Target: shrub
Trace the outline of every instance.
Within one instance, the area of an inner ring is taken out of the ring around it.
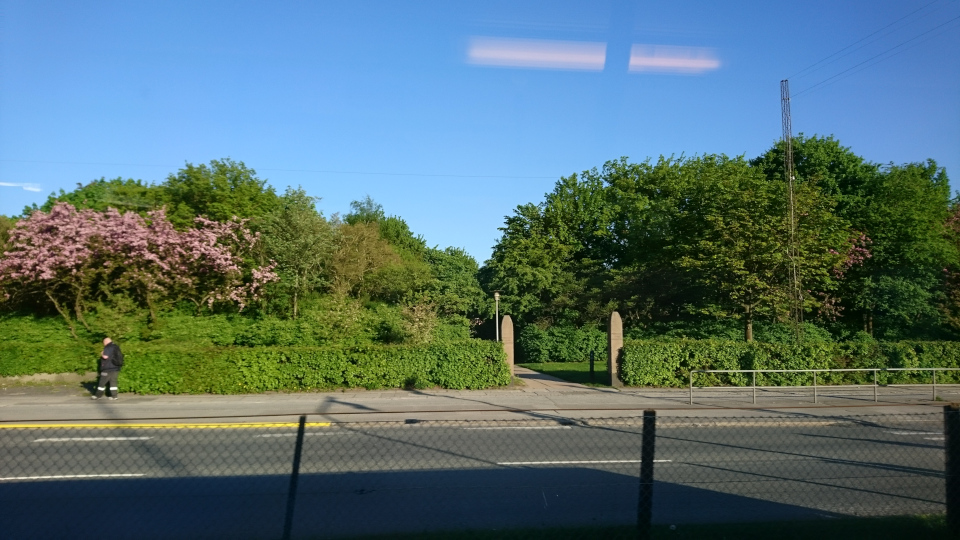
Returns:
[[[322,389],[338,387],[391,388],[440,386],[445,388],[474,389],[505,385],[511,381],[501,344],[486,341],[466,340],[426,345],[370,345],[350,347],[199,347],[180,344],[143,343],[137,342],[122,344],[126,360],[120,380],[121,391],[148,394],[211,393],[225,394]],[[0,376],[91,371],[95,369],[99,345],[26,344],[7,342],[0,344]]]
[[[688,387],[690,370],[750,370],[855,369],[927,367],[960,367],[960,342],[878,342],[870,340],[860,340],[841,343],[811,342],[798,347],[793,344],[731,341],[727,340],[626,340],[621,361],[621,381],[630,386]],[[803,373],[757,374],[757,385],[812,385],[812,375]],[[745,385],[753,383],[751,374],[699,374],[694,381],[697,386],[727,385]],[[818,374],[818,382],[825,384],[873,384],[872,372],[844,373]],[[926,383],[931,381],[930,374],[917,372],[879,372],[877,378],[880,384]],[[960,379],[956,374],[940,372],[938,382],[954,382]]]
[[[605,332],[593,327],[578,328],[565,326],[552,327],[546,330],[542,330],[534,325],[527,325],[519,333],[516,344],[518,361],[532,363],[561,362],[580,362],[588,360],[593,350],[599,359],[607,349],[607,337]]]

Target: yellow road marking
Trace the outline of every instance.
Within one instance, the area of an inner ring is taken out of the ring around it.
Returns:
[[[286,422],[284,423],[259,423],[255,424],[241,423],[222,423],[188,424],[165,423],[161,424],[0,424],[0,429],[29,429],[48,428],[69,429],[92,428],[135,428],[142,429],[146,428],[155,429],[213,429],[236,428],[280,428],[299,427],[299,422]],[[305,427],[329,427],[332,423],[326,422],[305,423]]]

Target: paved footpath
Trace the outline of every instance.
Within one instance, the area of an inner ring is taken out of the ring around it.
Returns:
[[[539,418],[594,418],[639,416],[647,409],[656,409],[661,416],[715,417],[722,416],[833,416],[925,413],[941,411],[946,402],[960,402],[960,386],[938,386],[936,401],[930,387],[879,387],[874,401],[874,387],[831,389],[820,387],[815,404],[812,388],[758,389],[755,402],[752,389],[695,390],[691,405],[689,389],[667,389],[588,387],[547,376],[518,366],[515,371],[520,381],[506,388],[483,390],[397,390],[371,391],[351,389],[342,391],[237,395],[146,395],[124,394],[116,401],[89,399],[90,391],[79,383],[51,385],[0,385],[0,422],[160,422],[287,421],[300,415],[310,415],[310,421],[328,420],[337,422],[429,420],[489,420]]]

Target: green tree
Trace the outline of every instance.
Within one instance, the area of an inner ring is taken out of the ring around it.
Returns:
[[[263,241],[267,258],[277,262],[277,272],[281,279],[279,285],[290,297],[291,316],[295,319],[299,316],[300,301],[303,296],[326,285],[323,274],[332,261],[334,249],[334,232],[331,225],[315,207],[317,199],[307,195],[305,190],[288,188],[281,198],[279,207],[265,216],[263,226]]]
[[[381,238],[397,249],[398,253],[406,260],[412,259],[422,259],[426,249],[426,243],[421,236],[413,234],[408,225],[403,219],[397,216],[386,216],[382,205],[378,204],[368,195],[363,201],[351,201],[351,212],[344,217],[345,222],[352,225],[362,223],[376,223],[378,227]]]
[[[941,322],[937,307],[944,303],[944,269],[955,263],[957,250],[948,239],[946,221],[949,210],[949,187],[946,173],[931,160],[925,163],[882,167],[865,161],[832,137],[805,137],[801,134],[793,143],[797,183],[812,183],[836,202],[836,214],[867,237],[867,247],[871,255],[845,273],[839,293],[847,328],[861,328],[871,334],[878,325],[881,334],[889,338],[934,337]],[[773,148],[750,163],[772,180],[783,179],[783,142],[778,142]]]
[[[489,295],[495,290],[501,290],[501,313],[508,313],[520,324],[539,323],[543,325],[549,325],[563,318],[560,299],[569,296],[576,286],[575,277],[564,264],[573,253],[572,247],[560,241],[547,226],[540,207],[533,204],[517,206],[513,215],[506,218],[502,236],[494,248],[491,259],[486,262],[480,273],[481,282]]]
[[[188,163],[175,174],[169,175],[162,185],[164,202],[168,207],[168,216],[175,225],[181,228],[192,226],[195,216],[202,216],[215,221],[225,222],[233,218],[254,218],[254,226],[258,219],[276,210],[281,204],[280,199],[266,181],[257,177],[255,171],[242,163],[226,158],[212,161],[207,165],[193,165]]]
[[[341,224],[336,231],[336,244],[330,267],[330,288],[333,293],[340,296],[349,295],[360,297],[368,293],[370,277],[376,272],[392,264],[399,264],[401,259],[388,243],[380,237],[378,224],[374,223],[357,223],[353,224]]]
[[[724,156],[705,156],[699,159],[687,161],[683,166],[693,168],[696,179],[689,194],[688,209],[680,219],[680,228],[685,231],[678,267],[695,272],[698,280],[714,293],[696,309],[709,314],[740,318],[744,324],[744,336],[747,341],[753,340],[753,322],[757,316],[782,320],[789,313],[790,279],[789,237],[786,215],[786,183],[771,182],[741,158],[731,159]],[[809,183],[796,187],[798,265],[804,291],[804,309],[810,310],[822,307],[824,297],[836,287],[835,275],[843,261],[847,243],[853,234],[845,222],[832,213],[832,201]]]
[[[426,260],[430,267],[435,278],[432,285],[430,295],[440,313],[445,316],[461,315],[470,318],[482,318],[493,314],[490,297],[483,292],[478,279],[478,265],[475,259],[460,248],[449,247],[443,250],[435,248],[426,250]]]
[[[923,338],[936,337],[936,329],[942,324],[940,307],[946,300],[946,270],[958,265],[958,247],[948,226],[950,211],[949,185],[946,173],[931,160],[924,164],[891,165],[865,187],[855,222],[871,240],[870,250],[872,255],[862,266],[851,270],[847,296],[850,307],[861,315],[865,331],[873,333],[875,326],[880,326],[882,336],[890,338]]]
[[[0,215],[0,255],[2,255],[8,248],[10,237],[10,232],[15,226],[18,220],[4,215]]]
[[[34,210],[39,209],[48,213],[57,202],[67,202],[78,209],[89,209],[102,212],[111,207],[123,211],[133,211],[143,215],[150,210],[158,208],[163,202],[163,189],[139,180],[117,178],[109,180],[101,178],[85,185],[78,183],[76,189],[70,192],[66,192],[61,189],[58,194],[51,194],[45,202],[40,206],[33,205],[24,209],[24,215],[28,215]]]

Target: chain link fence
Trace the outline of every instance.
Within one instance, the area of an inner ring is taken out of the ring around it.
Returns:
[[[0,423],[0,528],[5,538],[338,538],[436,531],[504,531],[644,524],[726,523],[945,513],[944,413],[881,416],[671,417],[569,419],[533,416],[513,421],[432,421],[329,423],[312,416],[285,423],[194,424],[188,418],[173,424],[72,425],[21,426]]]

